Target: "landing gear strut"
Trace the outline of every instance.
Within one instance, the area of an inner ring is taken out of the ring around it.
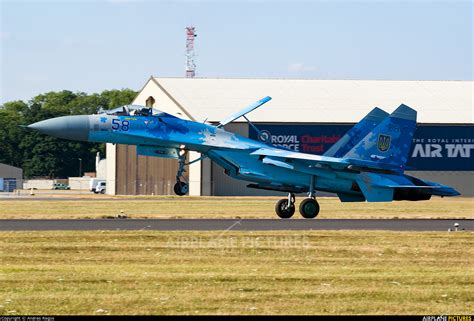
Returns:
[[[295,211],[295,196],[293,193],[289,193],[287,199],[282,199],[278,201],[275,207],[275,210],[277,214],[280,218],[291,218],[293,215]]]
[[[315,177],[311,175],[308,197],[302,201],[299,207],[299,211],[301,215],[305,218],[310,219],[315,218],[319,213],[320,208],[318,202],[316,201],[315,188]],[[275,207],[276,214],[281,218],[291,218],[295,211],[295,195],[292,193],[288,193],[288,198],[282,199],[278,201]]]
[[[304,199],[300,204],[299,209],[300,214],[305,218],[310,219],[315,218],[319,213],[320,208],[318,202],[316,201],[314,185],[314,176],[311,176],[309,192],[308,193],[308,198]]]
[[[178,153],[179,157],[178,158],[178,170],[176,176],[176,183],[174,186],[174,190],[175,194],[181,196],[185,195],[189,191],[189,187],[188,183],[181,181],[181,177],[183,174],[185,170],[184,169],[186,157],[186,155],[185,151],[181,149]]]

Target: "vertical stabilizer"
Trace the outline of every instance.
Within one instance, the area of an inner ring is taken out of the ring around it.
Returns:
[[[324,153],[324,156],[337,157],[339,158],[344,156],[348,152],[361,140],[371,131],[385,119],[389,116],[389,114],[376,106],[372,111],[363,118],[360,122],[356,124],[342,137]]]
[[[402,103],[396,110],[369,133],[343,157],[346,158],[380,164],[382,168],[389,168],[401,172],[405,171],[405,168],[414,133],[416,129],[416,111]]]

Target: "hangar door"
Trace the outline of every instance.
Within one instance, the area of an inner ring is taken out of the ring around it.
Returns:
[[[176,182],[175,178],[179,162],[175,159],[167,159],[155,157],[143,156],[137,156],[136,151],[136,146],[132,145],[117,145],[116,152],[116,195],[174,195],[173,187]],[[186,180],[189,173],[185,172]]]

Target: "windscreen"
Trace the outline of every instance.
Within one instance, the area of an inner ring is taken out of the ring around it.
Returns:
[[[137,105],[125,105],[109,110],[101,112],[104,113],[108,115],[127,116],[161,116],[165,114],[161,111],[153,108]]]

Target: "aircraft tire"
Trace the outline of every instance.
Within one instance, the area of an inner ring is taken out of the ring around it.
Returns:
[[[299,209],[300,213],[304,218],[311,219],[316,217],[319,213],[320,207],[318,203],[315,199],[309,198],[305,198],[300,204]]]
[[[276,204],[275,209],[276,213],[280,218],[284,219],[291,218],[293,215],[295,211],[295,207],[293,206],[291,206],[287,208],[288,200],[289,199],[280,199]]]
[[[174,191],[176,195],[181,196],[185,195],[188,192],[189,188],[188,184],[180,181],[174,185]]]

